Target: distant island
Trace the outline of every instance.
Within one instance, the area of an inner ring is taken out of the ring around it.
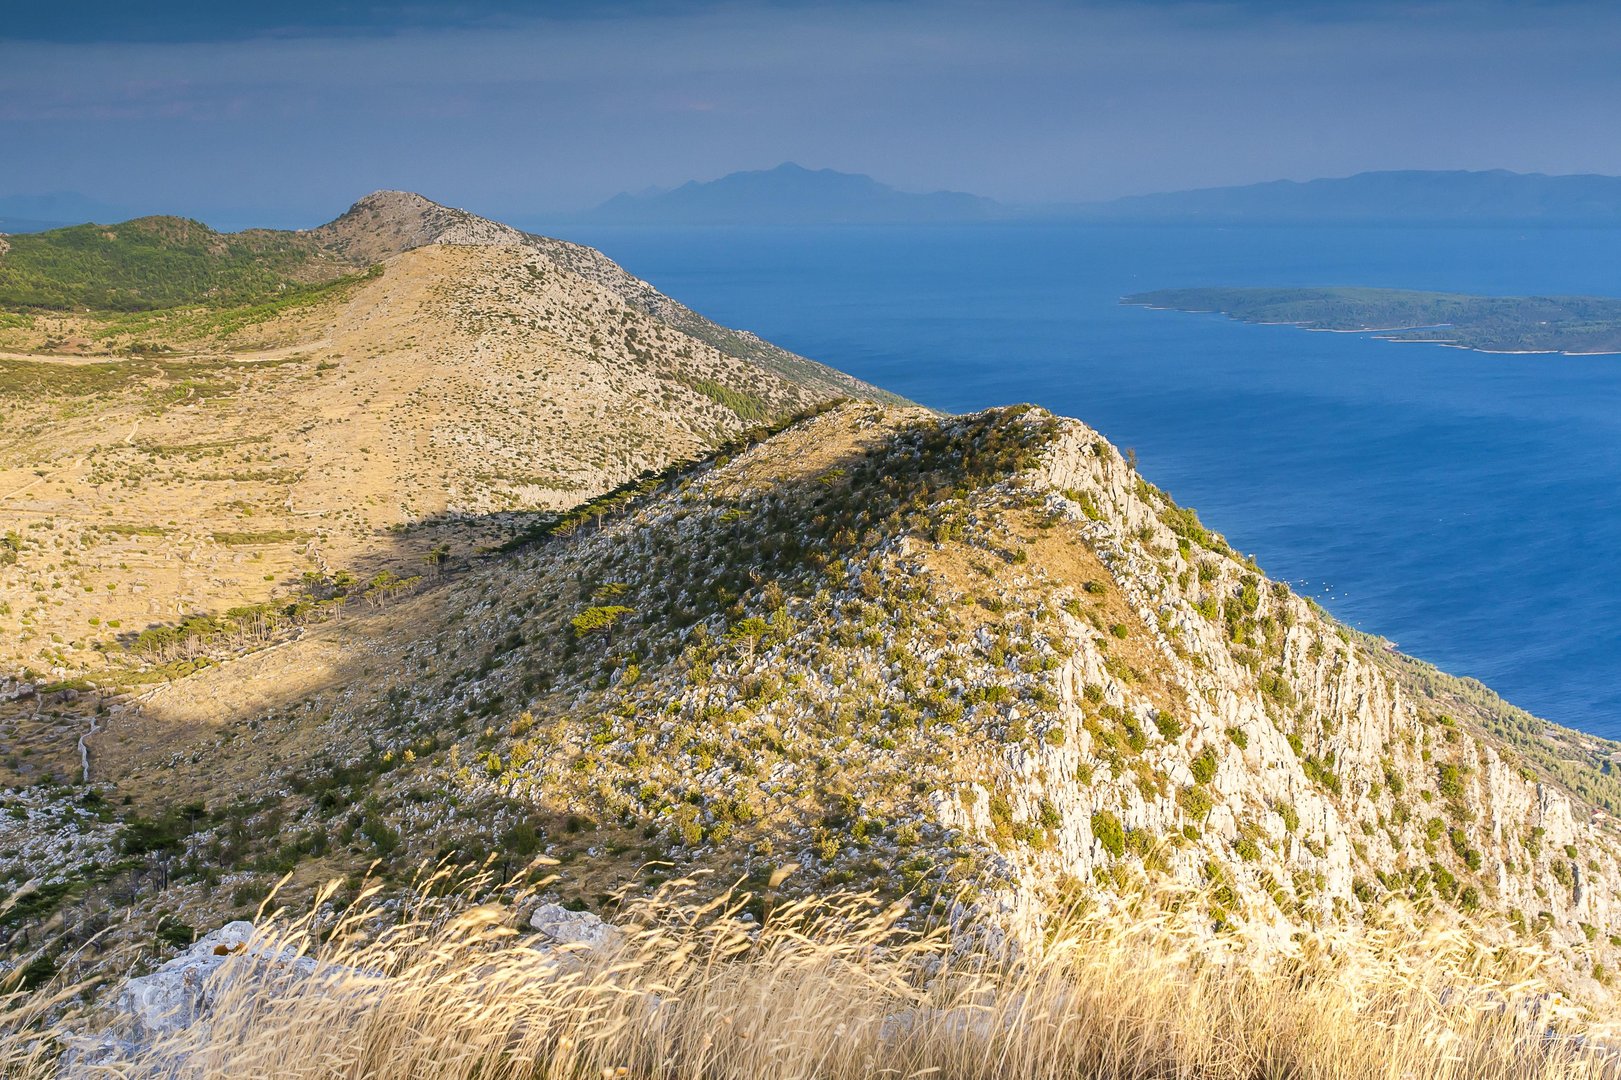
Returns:
[[[1621,225],[1621,177],[1601,175],[1566,175],[1522,174],[1499,169],[1486,171],[1403,170],[1366,172],[1342,178],[1324,178],[1301,182],[1288,180],[1133,196],[1073,208],[1074,217],[1096,221],[1192,224],[1454,224]]]
[[[1248,323],[1293,325],[1312,330],[1370,333],[1384,340],[1432,342],[1484,352],[1517,353],[1621,354],[1621,299],[1583,296],[1527,297],[1497,297],[1374,288],[1294,288],[1216,287],[1161,290],[1126,296],[1122,303],[1191,312],[1216,312]]]
[[[948,224],[1001,221],[1119,224],[1246,225],[1292,224],[1553,225],[1586,226],[1621,225],[1621,177],[1594,175],[1549,176],[1506,171],[1382,171],[1300,182],[1289,180],[1131,196],[1089,203],[1012,205],[961,192],[907,193],[866,175],[806,168],[790,162],[768,170],[735,172],[711,181],[691,181],[673,189],[620,194],[574,219],[574,223],[623,226],[804,225],[853,224]]]
[[[993,200],[966,193],[947,191],[915,193],[901,191],[868,176],[825,169],[810,170],[790,162],[768,170],[735,172],[711,181],[691,181],[671,190],[638,194],[622,193],[583,215],[580,220],[587,224],[652,226],[880,224],[942,224],[984,221],[1003,216],[1004,210]]]

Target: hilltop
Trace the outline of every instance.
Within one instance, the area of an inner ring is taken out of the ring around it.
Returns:
[[[685,226],[708,225],[784,225],[954,223],[992,220],[1004,212],[993,200],[958,192],[913,193],[900,191],[869,176],[826,169],[811,170],[790,162],[769,170],[735,172],[711,181],[690,181],[670,191],[639,195],[621,193],[583,216],[584,222],[600,225]]]
[[[213,633],[226,610],[293,602],[306,575],[344,572],[344,580],[421,578],[436,548],[460,558],[502,541],[534,511],[556,511],[714,448],[746,429],[840,397],[897,400],[840,373],[704,320],[588,249],[526,234],[404,193],[378,193],[311,233],[220,234],[184,219],[150,219],[17,237],[0,262],[0,356],[0,507],[5,511],[5,578],[0,590],[0,662],[7,674],[49,683],[176,658],[136,640],[189,624]]]

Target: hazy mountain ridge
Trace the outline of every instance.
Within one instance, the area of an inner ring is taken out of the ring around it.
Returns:
[[[68,226],[70,222],[55,220],[41,220],[18,217],[0,216],[0,235],[9,234],[24,234],[47,231]]]
[[[712,181],[691,181],[672,190],[645,195],[619,194],[581,217],[582,222],[598,225],[696,226],[701,225],[941,224],[993,220],[1007,212],[990,199],[958,192],[908,193],[863,175],[838,172],[830,169],[810,170],[789,162],[769,170],[736,172]]]
[[[1279,180],[1254,184],[1131,196],[1075,208],[1076,216],[1084,220],[1197,224],[1379,223],[1574,224],[1603,226],[1621,224],[1621,177],[1598,175],[1557,176],[1515,173],[1506,170],[1462,171],[1399,170],[1362,173],[1342,178],[1324,178],[1307,181]]]

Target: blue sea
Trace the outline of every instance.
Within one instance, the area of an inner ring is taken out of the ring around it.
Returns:
[[[1512,295],[1573,293],[1621,295],[1621,231],[1559,229],[1018,226],[734,230],[564,230],[700,312],[931,406],[957,412],[1024,400],[1087,421],[1120,446],[1135,448],[1144,473],[1263,566],[1343,619],[1455,674],[1474,676],[1536,715],[1597,734],[1621,738],[1621,357],[1504,356],[1122,306],[1121,295],[1158,288],[1205,285],[1362,285]]]

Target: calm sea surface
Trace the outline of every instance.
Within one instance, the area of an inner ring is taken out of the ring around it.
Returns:
[[[1539,716],[1599,734],[1621,738],[1621,358],[1499,356],[1120,306],[1122,294],[1156,288],[1203,285],[1360,285],[1503,294],[1621,294],[1621,231],[1358,228],[987,227],[801,230],[565,230],[701,312],[934,407],[958,412],[1025,400],[1087,421],[1120,446],[1136,448],[1143,472],[1264,566],[1342,618],[1456,674],[1473,675]]]

